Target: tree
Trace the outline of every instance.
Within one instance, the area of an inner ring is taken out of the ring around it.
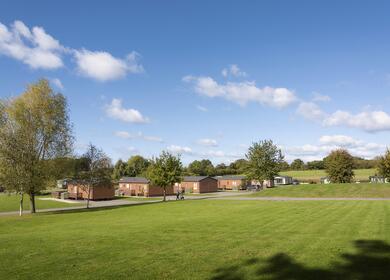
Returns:
[[[68,116],[66,99],[62,94],[53,92],[47,80],[41,80],[36,83],[29,85],[23,94],[15,98],[8,100],[1,100],[0,155],[0,165],[2,169],[1,182],[7,189],[18,192],[22,194],[26,193],[30,199],[30,207],[31,213],[36,213],[35,200],[35,195],[47,185],[49,180],[54,180],[49,163],[49,161],[56,158],[66,156],[70,154],[72,141],[71,132],[71,127]],[[12,169],[18,170],[12,175]]]
[[[388,148],[387,150],[383,156],[379,157],[378,162],[378,167],[377,165],[378,173],[379,175],[384,177],[385,178],[390,178],[390,151]]]
[[[226,164],[222,163],[221,163],[215,166],[215,175],[221,176],[230,174],[232,173],[230,167],[226,166]]]
[[[231,174],[244,174],[246,169],[247,163],[248,162],[244,159],[238,159],[230,164],[229,167]]]
[[[127,162],[126,173],[126,175],[133,177],[141,175],[145,173],[148,168],[150,164],[150,162],[146,159],[139,155],[134,155],[136,156],[132,156]]]
[[[196,160],[189,164],[187,170],[191,175],[206,176],[211,176],[215,175],[215,170],[213,165],[211,161],[207,159],[202,159],[204,160]]]
[[[290,165],[284,160],[280,163],[280,170],[282,171],[286,171],[290,169]]]
[[[114,166],[113,170],[112,177],[114,180],[118,180],[122,177],[127,175],[127,164],[120,159],[119,159],[115,165]]]
[[[180,183],[182,179],[182,164],[179,156],[175,156],[168,152],[164,151],[158,157],[153,159],[148,169],[148,177],[152,185],[157,186],[163,188],[163,201],[166,201],[166,188],[171,187],[176,183]]]
[[[276,175],[280,172],[280,168],[284,158],[280,150],[277,146],[273,144],[272,140],[266,140],[253,143],[251,147],[250,146],[246,155],[248,162],[246,173],[247,177],[251,179],[257,180],[262,187],[264,180],[269,180],[271,185],[273,185],[273,180]]]
[[[317,160],[313,161],[307,162],[306,167],[307,165],[307,169],[312,170],[320,170],[325,169],[324,161],[322,160]]]
[[[293,170],[303,170],[305,167],[305,163],[300,159],[295,159],[290,165],[290,169]]]
[[[97,187],[111,185],[111,160],[102,150],[91,144],[89,144],[86,153],[81,157],[86,159],[87,165],[86,170],[79,173],[77,177],[78,182],[83,190],[87,192],[87,203],[86,208],[89,208],[90,196],[92,189]]]
[[[354,164],[353,158],[346,149],[338,149],[334,150],[324,159],[326,171],[329,177],[331,182],[336,183],[350,183],[354,176],[353,168]]]

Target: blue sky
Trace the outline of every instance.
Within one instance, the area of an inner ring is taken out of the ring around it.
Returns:
[[[349,149],[355,155],[370,158],[383,152],[388,144],[390,125],[390,18],[388,14],[390,4],[384,1],[267,1],[105,1],[19,1],[1,1],[0,9],[0,98],[21,94],[28,84],[40,78],[48,78],[55,89],[67,96],[76,139],[76,152],[81,153],[89,142],[99,146],[115,160],[119,158],[126,159],[133,154],[140,154],[148,157],[157,155],[164,149],[181,154],[185,164],[195,159],[210,158],[215,163],[228,163],[244,155],[248,144],[261,139],[273,139],[283,150],[288,161],[297,158],[308,160],[321,158],[334,148],[341,147]]]

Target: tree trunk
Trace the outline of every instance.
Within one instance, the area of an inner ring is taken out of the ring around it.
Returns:
[[[23,212],[23,200],[24,196],[22,192],[20,194],[20,203],[19,216],[22,216]]]
[[[87,204],[86,208],[89,209],[90,195],[90,189],[91,189],[89,185],[88,187],[88,193],[87,200]]]
[[[166,188],[164,185],[163,190],[163,200],[165,203],[166,199]]]
[[[31,214],[36,213],[35,200],[35,192],[34,194],[33,192],[29,194],[30,200],[30,212]]]

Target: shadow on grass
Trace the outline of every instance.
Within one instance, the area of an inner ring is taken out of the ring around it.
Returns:
[[[390,279],[389,275],[390,263],[390,245],[381,240],[358,240],[353,242],[357,252],[354,254],[344,254],[340,255],[340,259],[334,262],[329,269],[313,268],[309,268],[304,265],[299,263],[289,256],[283,253],[276,254],[268,259],[264,260],[257,258],[253,258],[245,260],[238,265],[229,266],[220,268],[214,271],[214,276],[210,278],[213,280],[235,280],[258,279],[264,279],[281,280],[287,279],[291,280],[306,279],[323,279],[364,280],[362,279],[375,280]]]

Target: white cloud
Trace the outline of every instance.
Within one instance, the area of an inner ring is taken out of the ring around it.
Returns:
[[[200,111],[206,112],[209,110],[207,108],[199,105],[197,105],[196,108]]]
[[[284,151],[286,155],[286,159],[291,160],[296,158],[300,158],[306,161],[317,160],[321,159],[328,155],[332,150],[340,148],[348,149],[348,150],[352,155],[365,158],[372,158],[383,153],[386,149],[386,145],[381,144],[377,143],[367,142],[353,138],[349,136],[343,135],[326,135],[319,138],[319,144],[307,144],[300,146],[287,147],[283,147],[283,151]]]
[[[112,56],[110,53],[102,51],[95,51],[95,52],[83,49],[83,50],[74,52],[79,73],[84,76],[92,78],[101,81],[105,81],[119,79],[125,77],[127,73],[140,73],[144,71],[142,65],[138,64],[138,59],[139,55],[135,52],[130,53],[125,59],[120,59]]]
[[[381,111],[367,111],[359,113],[354,115],[346,111],[342,111],[338,110],[324,119],[323,124],[326,126],[345,126],[362,129],[368,132],[386,131],[390,129],[390,115],[385,112]]]
[[[129,108],[129,109],[124,108],[122,105],[122,100],[114,98],[111,103],[106,106],[106,111],[107,115],[114,119],[116,119],[121,120],[125,122],[138,123],[145,123],[149,122],[148,118],[144,117],[138,110]]]
[[[301,102],[297,110],[297,113],[307,119],[315,121],[319,121],[325,126],[343,126],[361,129],[365,131],[370,132],[386,131],[390,130],[390,115],[383,111],[372,111],[368,110],[355,114],[345,111],[339,110],[331,114],[324,112],[316,103],[312,102]]]
[[[359,141],[349,136],[341,135],[324,135],[326,136],[321,136],[319,140],[320,143],[326,145],[336,145],[342,147],[351,147],[356,146],[362,143],[362,141]]]
[[[51,81],[58,89],[63,90],[64,88],[64,87],[60,79],[56,78],[52,78],[54,79],[51,79]]]
[[[61,57],[61,53],[65,52],[65,48],[60,45],[59,41],[48,35],[42,27],[34,27],[30,30],[22,21],[15,21],[9,28],[0,22],[0,54],[6,55],[22,62],[34,69],[55,69],[63,66],[63,62]]]
[[[136,52],[132,52],[122,59],[114,57],[110,53],[103,51],[78,50],[64,47],[41,27],[34,26],[30,29],[21,21],[16,21],[8,27],[0,22],[0,53],[20,61],[28,65],[34,69],[56,69],[64,66],[62,58],[63,53],[73,55],[76,61],[78,71],[81,75],[101,81],[115,80],[123,77],[130,73],[140,73],[144,71],[143,66],[138,62],[140,55]]]
[[[116,131],[115,134],[116,136],[121,138],[128,139],[134,138],[134,136],[129,133],[125,131]]]
[[[237,77],[245,77],[247,75],[246,72],[242,71],[241,70],[236,64],[233,64],[228,67],[229,68],[224,68],[221,72],[222,76],[226,77],[230,76]]]
[[[167,150],[173,153],[180,154],[192,154],[192,149],[188,147],[185,146],[171,145],[167,147]]]
[[[115,134],[118,137],[126,139],[139,139],[152,142],[160,142],[160,143],[164,142],[162,138],[154,136],[149,136],[145,135],[141,132],[139,132],[135,134],[130,134],[129,132],[125,131],[116,131]]]
[[[200,145],[205,146],[214,146],[212,147],[218,146],[218,144],[217,140],[213,139],[203,138],[205,139],[200,139],[196,142]]]
[[[210,97],[221,97],[234,102],[242,106],[249,102],[256,102],[273,107],[282,108],[287,106],[296,101],[296,97],[293,92],[286,88],[274,88],[270,87],[258,88],[254,82],[245,81],[237,83],[235,82],[228,82],[225,84],[220,84],[210,77],[206,77],[184,76],[183,81],[192,84],[196,93]]]
[[[331,97],[327,95],[323,95],[317,92],[314,92],[313,95],[312,101],[315,102],[329,102],[331,99]]]
[[[312,120],[319,121],[317,120],[322,120],[325,116],[326,115],[316,103],[310,102],[301,102],[298,107],[297,109],[297,113],[307,119]]]

